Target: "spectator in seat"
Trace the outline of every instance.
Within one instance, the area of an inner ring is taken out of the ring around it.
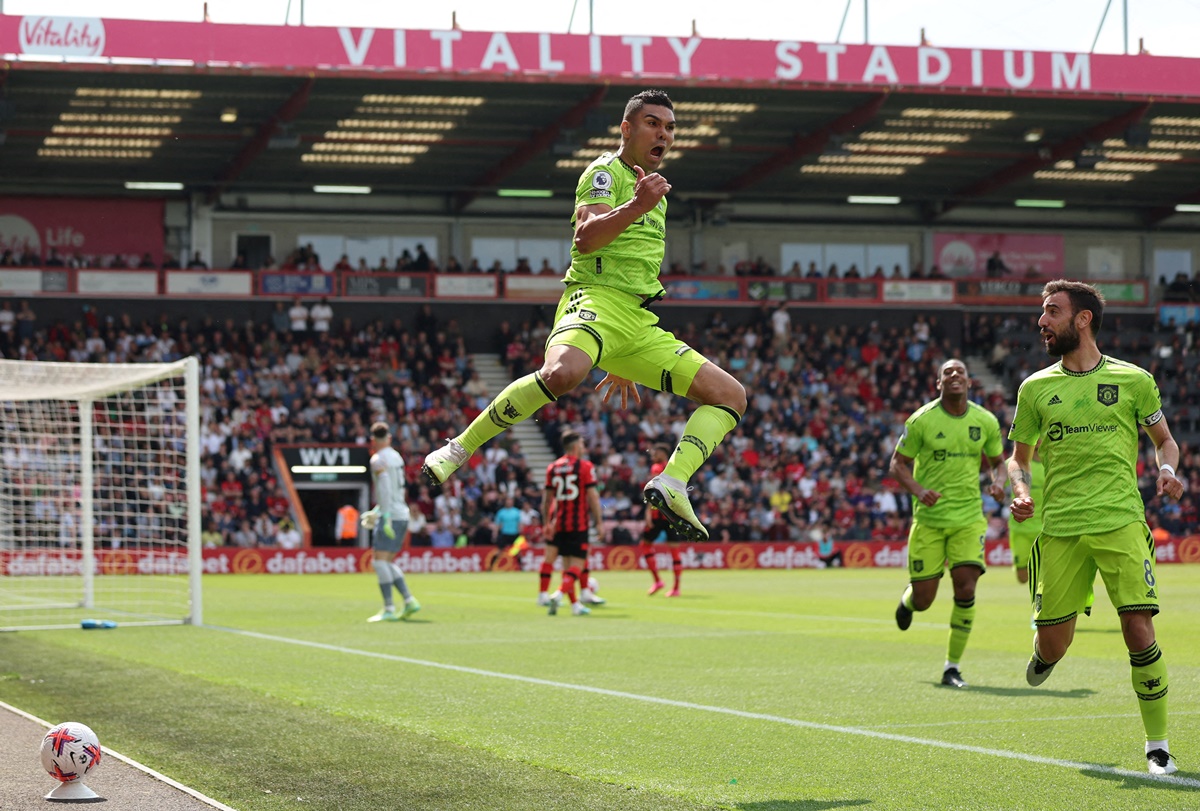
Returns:
[[[138,265],[138,269],[157,269],[157,266],[154,261],[152,256],[149,252],[145,252],[142,257]]]
[[[202,259],[200,251],[196,250],[186,269],[201,269],[205,270],[209,269],[208,264]]]

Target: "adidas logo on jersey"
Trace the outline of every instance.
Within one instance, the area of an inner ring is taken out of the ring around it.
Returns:
[[[1046,405],[1056,405],[1062,403],[1061,399],[1055,394],[1049,401]]]
[[[944,433],[939,431],[937,435],[936,436],[937,439],[945,439],[945,437]]]

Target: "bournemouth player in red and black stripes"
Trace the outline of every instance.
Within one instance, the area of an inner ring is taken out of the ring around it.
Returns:
[[[576,583],[583,589],[588,584],[582,579],[588,553],[589,518],[598,533],[602,530],[603,518],[593,464],[583,456],[585,445],[583,436],[569,429],[562,434],[563,455],[548,466],[542,500],[543,529],[547,544],[547,560],[554,560],[550,555],[562,556],[562,589],[549,596],[548,613],[554,616],[564,597],[571,603],[573,615],[585,615],[591,612],[577,596]]]
[[[665,533],[671,556],[674,581],[673,586],[667,594],[668,597],[678,597],[680,592],[682,565],[678,542],[680,539],[670,522],[659,510],[647,504],[645,526],[639,543],[639,552],[654,581],[647,594],[653,595],[665,588],[658,571],[654,542]],[[662,473],[666,466],[670,451],[666,444],[655,444],[651,449],[652,463],[649,476],[653,478]]]

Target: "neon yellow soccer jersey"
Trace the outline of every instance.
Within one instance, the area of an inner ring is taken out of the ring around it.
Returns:
[[[606,246],[593,253],[581,255],[573,242],[571,249],[571,264],[563,282],[607,286],[637,295],[654,295],[663,290],[658,278],[665,253],[665,222],[667,203],[664,197],[654,209],[637,220]],[[613,153],[605,153],[593,162],[581,175],[576,191],[575,212],[582,205],[605,204],[615,208],[633,199],[636,182],[636,171]],[[573,212],[571,222],[574,227],[576,217]]]
[[[990,411],[969,401],[966,413],[961,416],[953,416],[943,408],[940,398],[921,407],[909,417],[896,449],[899,454],[914,461],[914,478],[924,487],[942,494],[935,506],[927,507],[913,496],[914,521],[924,526],[946,528],[967,526],[978,522],[982,514],[982,501],[979,478],[981,466],[981,456],[994,457],[1001,456],[1003,451],[998,420]]]
[[[1071,372],[1058,363],[1029,376],[1020,387],[1009,440],[1031,445],[1041,442],[1039,453],[1046,469],[1042,504],[1034,503],[1035,511],[1042,513],[1044,534],[1055,536],[1071,536],[1109,532],[1145,519],[1145,508],[1137,485],[1138,425],[1151,426],[1163,418],[1158,387],[1150,374],[1136,365],[1103,355],[1099,364],[1088,372]]]

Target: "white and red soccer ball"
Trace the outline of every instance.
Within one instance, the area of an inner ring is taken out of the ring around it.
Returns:
[[[66,722],[51,728],[42,740],[40,758],[43,767],[51,777],[63,783],[82,782],[85,777],[101,763],[102,751],[97,735],[87,726],[76,722]]]

